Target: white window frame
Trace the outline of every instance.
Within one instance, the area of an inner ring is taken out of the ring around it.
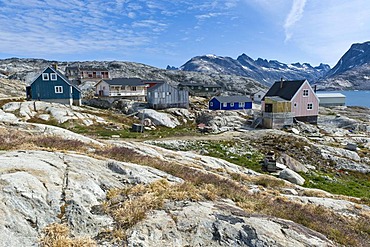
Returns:
[[[53,87],[55,88],[55,93],[58,94],[63,93],[63,86],[57,86]]]
[[[232,103],[234,102],[230,103],[230,107],[234,107],[234,103]]]
[[[50,73],[50,80],[52,81],[56,81],[57,79],[57,74],[55,73]]]
[[[307,103],[307,110],[313,110],[313,103],[311,102],[309,103]]]
[[[213,102],[210,102],[210,107],[213,107]]]
[[[48,81],[49,79],[49,74],[47,73],[42,73],[42,80],[44,81]]]
[[[303,89],[303,97],[308,97],[309,95],[309,90],[307,89]]]
[[[222,104],[223,107],[227,107],[227,102],[225,102],[223,103]]]
[[[239,102],[239,107],[244,108],[245,107],[245,103],[243,102]]]
[[[298,107],[298,103],[296,102],[294,102],[294,106],[293,104],[294,108],[296,108]]]

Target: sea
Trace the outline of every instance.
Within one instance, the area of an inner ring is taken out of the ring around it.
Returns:
[[[370,108],[370,91],[358,90],[355,90],[351,91],[321,91],[319,92],[336,93],[341,93],[346,96],[346,106],[359,106],[366,107]]]

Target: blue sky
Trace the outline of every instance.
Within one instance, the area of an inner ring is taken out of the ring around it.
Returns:
[[[194,56],[210,54],[235,58],[244,53],[255,59],[259,57],[270,60],[278,60],[285,63],[306,62],[316,65],[322,62],[333,66],[348,49],[352,43],[360,43],[370,40],[370,1],[366,0],[221,0],[99,0],[86,1],[82,0],[0,0],[0,58],[17,57],[40,58],[63,61],[102,60],[116,60],[138,62],[162,68],[168,65],[180,66]]]

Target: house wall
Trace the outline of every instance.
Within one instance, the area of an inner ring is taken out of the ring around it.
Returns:
[[[224,104],[220,102],[215,98],[212,98],[209,102],[209,109],[212,110],[235,110],[248,109],[252,109],[252,102],[244,102],[244,106],[240,106],[240,102],[234,102],[232,106],[232,102],[228,103],[227,102],[225,107]]]
[[[265,105],[268,104],[272,104],[272,112],[274,113],[291,112],[291,102],[287,101],[278,101],[271,99],[267,97],[266,96],[265,100],[262,105],[263,106],[262,111],[265,111]]]
[[[96,95],[105,96],[109,96],[109,84],[104,81],[100,81],[96,86],[95,88],[96,94]]]
[[[322,106],[345,106],[345,97],[318,97],[319,99],[319,105]]]
[[[158,109],[162,109],[174,107],[187,108],[189,107],[189,92],[185,90],[179,90],[176,88],[166,83],[162,83],[164,84],[161,84],[157,87],[148,88],[147,99],[148,103],[151,108]]]
[[[49,73],[49,80],[43,80],[42,74],[30,85],[31,89],[31,96],[33,100],[41,100],[45,101],[61,103],[66,104],[70,104],[72,97],[72,86],[67,83],[57,74],[57,80],[53,81],[52,82],[50,74],[55,72],[48,67],[43,73]],[[55,89],[56,85],[62,87],[62,93],[56,93]]]
[[[266,93],[267,92],[259,91],[258,92],[254,94],[253,99],[255,102],[261,102],[261,101],[263,97]]]
[[[318,115],[318,109],[319,103],[318,99],[316,95],[306,80],[303,85],[301,87],[293,97],[291,101],[291,110],[293,113],[295,117],[316,116]],[[312,110],[307,109],[307,105],[310,103],[314,104]],[[308,96],[303,96],[303,92],[306,88],[308,91]]]

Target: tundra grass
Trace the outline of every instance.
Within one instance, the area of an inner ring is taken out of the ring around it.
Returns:
[[[304,185],[305,187],[322,189],[331,193],[336,194],[357,197],[363,199],[364,203],[369,204],[370,202],[370,174],[366,174],[358,172],[352,171],[343,171],[339,172],[318,172],[306,174],[301,174],[305,179],[306,181]]]
[[[138,155],[134,150],[122,147],[115,147],[103,150],[98,150],[97,154],[107,157],[123,161],[128,161],[139,164],[153,167],[173,175],[179,177],[196,188],[204,188],[211,185],[213,198],[227,198],[232,200],[239,206],[243,208],[246,212],[262,214],[290,220],[319,232],[338,243],[347,246],[365,246],[370,240],[370,226],[368,223],[370,219],[368,215],[355,219],[345,217],[321,206],[297,203],[284,198],[266,193],[252,194],[248,192],[249,188],[244,184],[228,178],[220,176],[214,173],[179,164],[172,162],[168,162],[147,156]],[[143,204],[138,203],[136,208]]]

